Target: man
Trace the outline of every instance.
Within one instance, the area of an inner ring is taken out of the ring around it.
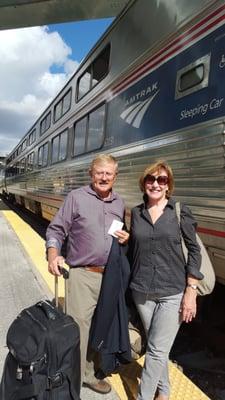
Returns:
[[[91,179],[91,184],[74,190],[69,193],[60,209],[49,226],[46,234],[47,240],[46,244],[48,257],[48,270],[54,275],[60,275],[59,269],[63,264],[64,259],[59,253],[66,236],[68,240],[66,262],[70,267],[70,274],[68,286],[68,313],[74,317],[80,327],[81,349],[81,382],[96,392],[106,394],[112,389],[105,380],[98,380],[95,376],[95,362],[96,355],[88,349],[89,332],[93,315],[98,301],[104,270],[109,254],[112,243],[112,237],[108,232],[113,220],[123,221],[125,209],[123,201],[116,192],[111,191],[116,178],[118,170],[117,161],[110,155],[99,155],[92,162],[89,172]],[[119,243],[123,244],[127,242],[129,235],[125,230],[116,230],[115,234],[118,238]]]

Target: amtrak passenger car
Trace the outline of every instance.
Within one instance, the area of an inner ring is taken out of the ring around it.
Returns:
[[[142,199],[138,186],[138,179],[144,168],[155,159],[166,159],[175,172],[176,198],[190,207],[198,221],[198,230],[211,256],[218,280],[225,284],[225,129],[225,5],[223,0],[131,0],[91,51],[71,79],[12,151],[7,160],[5,187],[8,197],[50,220],[69,191],[88,182],[88,167],[93,157],[102,152],[112,153],[119,161],[119,174],[115,189],[124,197],[128,211]]]

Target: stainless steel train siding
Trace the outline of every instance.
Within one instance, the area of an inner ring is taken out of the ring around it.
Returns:
[[[144,168],[152,161],[159,158],[166,159],[173,168],[175,175],[175,195],[178,200],[190,206],[198,221],[199,232],[208,248],[213,261],[218,280],[223,283],[225,279],[225,270],[224,266],[225,256],[225,203],[224,196],[225,192],[224,123],[212,123],[188,130],[158,137],[128,146],[115,149],[111,152],[119,161],[119,174],[115,188],[125,200],[129,216],[129,209],[140,202],[142,197],[138,185],[138,179]],[[25,206],[35,212],[39,211],[45,218],[51,219],[62,202],[65,195],[71,190],[89,182],[88,173],[88,168],[93,155],[83,157],[82,162],[67,161],[41,171],[21,176],[10,188],[10,192],[15,194],[18,202],[24,202]],[[37,203],[41,205],[37,210]]]

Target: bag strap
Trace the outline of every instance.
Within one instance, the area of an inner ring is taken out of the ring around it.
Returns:
[[[185,261],[187,264],[188,256],[188,251],[186,246],[185,243],[181,229],[181,207],[180,202],[176,202],[175,205],[175,210],[179,225],[181,238],[182,249]]]
[[[176,202],[175,205],[175,209],[177,218],[178,218],[179,225],[180,227],[181,218],[180,213],[181,215],[181,209],[180,202]]]

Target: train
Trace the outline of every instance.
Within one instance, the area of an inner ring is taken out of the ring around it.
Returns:
[[[111,153],[119,162],[119,173],[115,188],[125,200],[128,220],[130,209],[141,201],[142,196],[138,187],[139,176],[147,165],[157,159],[164,159],[172,166],[175,178],[175,198],[190,207],[198,223],[198,231],[208,251],[213,264],[218,282],[225,284],[225,7],[224,0],[130,0],[88,54],[74,74],[7,157],[3,190],[7,197],[50,221],[59,208],[68,192],[89,182],[88,168],[93,157],[101,153]]]

